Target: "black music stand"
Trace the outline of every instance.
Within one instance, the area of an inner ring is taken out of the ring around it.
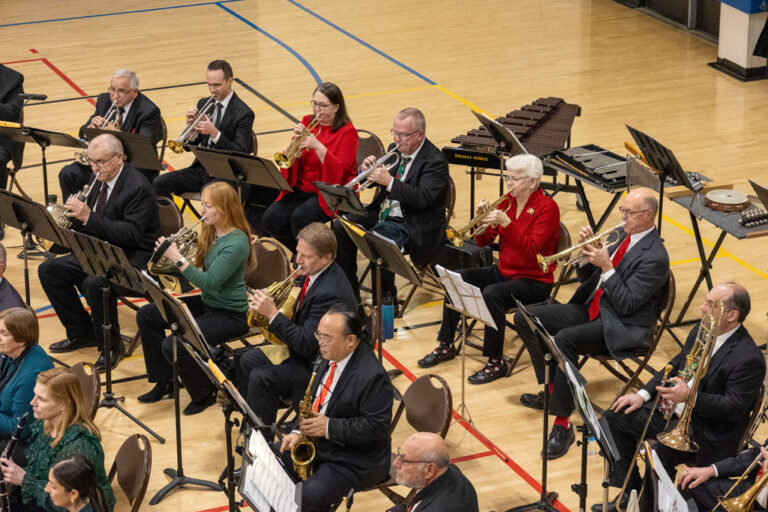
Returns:
[[[157,149],[148,136],[134,133],[94,128],[86,128],[83,133],[89,141],[99,135],[106,134],[112,135],[121,141],[126,159],[132,166],[145,169],[160,171],[162,170],[162,162],[158,159]]]
[[[333,219],[337,211],[354,214],[365,215],[366,211],[359,198],[357,193],[354,189],[339,185],[330,184],[315,180],[314,184],[319,191],[331,210],[331,219]]]
[[[28,263],[28,247],[33,235],[67,247],[68,242],[44,205],[8,191],[0,189],[0,222],[20,230],[23,239],[22,250],[24,265],[24,273],[26,304],[30,306],[29,272]]]
[[[218,491],[224,490],[213,481],[191,478],[184,475],[183,466],[181,428],[179,388],[178,369],[178,347],[181,342],[182,337],[198,339],[205,343],[195,321],[184,304],[171,295],[168,291],[161,287],[146,271],[142,271],[140,276],[152,302],[156,305],[160,313],[169,325],[174,338],[172,363],[173,377],[176,448],[177,468],[165,468],[164,473],[172,480],[150,499],[150,505],[156,505],[170,492],[177,487],[182,487],[186,485],[195,485]]]
[[[6,136],[14,142],[35,143],[41,148],[42,156],[43,182],[44,192],[44,204],[48,205],[48,192],[47,169],[46,148],[49,146],[58,146],[71,147],[81,149],[87,147],[84,142],[68,134],[60,132],[52,131],[20,125],[18,127],[0,126],[0,135]]]
[[[105,362],[106,388],[101,401],[98,407],[118,410],[162,443],[166,442],[163,438],[121,406],[118,402],[124,401],[124,397],[115,397],[112,390],[111,339],[112,320],[110,316],[110,300],[113,292],[111,285],[115,285],[142,293],[146,290],[136,270],[127,259],[122,249],[99,239],[76,231],[63,231],[74,256],[85,273],[97,276],[102,280],[103,324],[102,322],[103,343],[102,356]]]
[[[495,139],[498,145],[497,152],[510,155],[524,154],[528,154],[527,150],[511,130],[486,114],[472,110],[473,114]],[[503,195],[504,191],[504,187],[505,158],[500,158],[500,167],[499,196]],[[474,177],[471,183],[471,195],[470,216],[474,211]]]
[[[375,283],[375,292],[372,298],[372,305],[375,312],[377,329],[372,333],[374,342],[378,345],[378,352],[379,360],[383,362],[383,350],[381,294],[381,272],[384,268],[409,280],[415,286],[422,286],[422,281],[404,255],[400,248],[391,240],[375,232],[366,230],[342,218],[341,223],[348,234],[363,255],[371,261],[372,265],[373,279]]]

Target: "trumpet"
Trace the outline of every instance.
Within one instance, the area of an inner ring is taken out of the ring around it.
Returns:
[[[70,211],[66,204],[49,204],[46,208],[60,229],[70,229],[73,220],[66,215]],[[79,193],[70,195],[69,198],[75,198],[82,202],[86,202],[95,183],[100,173],[96,173],[93,179],[88,185],[87,183]],[[38,242],[46,252],[51,252],[57,254],[61,253],[61,247],[47,240],[39,239]],[[54,252],[54,247],[57,248]]]
[[[275,153],[274,158],[275,163],[281,168],[289,168],[293,163],[301,154],[303,150],[298,148],[319,124],[319,112],[309,124],[302,131],[298,136],[294,137],[284,152],[279,152]],[[317,135],[321,132],[319,130],[313,135]]]
[[[378,167],[384,165],[389,173],[390,172],[399,166],[402,160],[402,156],[398,151],[398,147],[397,146],[378,159],[365,170],[362,170],[362,165],[358,170],[358,175],[353,179],[343,186],[350,189],[359,184],[358,191],[362,191],[371,186],[376,184],[369,181],[365,181],[372,171]],[[384,163],[394,156],[396,161],[388,165]]]
[[[498,207],[504,200],[509,200],[509,196],[505,194],[489,205],[476,216],[470,220],[468,224],[461,228],[457,229],[450,228],[446,230],[446,235],[449,241],[456,247],[462,247],[465,241],[481,234],[488,228],[488,225],[480,226],[484,219]],[[507,205],[503,212],[507,213],[511,206],[511,200]]]
[[[119,110],[114,100],[108,110],[104,115],[101,122],[96,128],[101,129],[110,124],[115,123],[119,114]],[[83,151],[74,153],[74,157],[77,162],[83,165],[90,165],[90,161],[87,154],[87,148]]]
[[[184,130],[176,140],[168,140],[167,147],[177,154],[181,154],[184,150],[184,146],[197,138],[199,134],[195,126],[203,117],[210,117],[214,110],[216,104],[215,97],[212,95],[203,105],[199,110],[195,118]]]
[[[158,277],[163,285],[167,288],[178,293],[181,291],[181,284],[178,275],[178,271],[173,261],[156,251],[147,263],[147,268],[148,272]],[[182,254],[185,258],[191,260],[197,248],[199,234],[193,229],[205,220],[205,216],[202,216],[195,224],[190,227],[184,227],[166,239],[169,245],[175,243]]]
[[[543,272],[548,273],[550,265],[554,262],[559,263],[565,259],[567,264],[574,265],[586,259],[583,257],[572,259],[572,254],[589,245],[597,247],[614,245],[620,238],[619,229],[625,225],[625,221],[619,224],[591,238],[562,251],[549,256],[544,256],[540,254],[536,255],[537,260]]]

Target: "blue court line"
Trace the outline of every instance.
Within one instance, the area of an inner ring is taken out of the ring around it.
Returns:
[[[325,18],[319,15],[308,8],[300,4],[294,0],[285,0],[303,10],[314,17],[339,31],[354,40],[400,67],[424,81],[430,85],[437,85],[437,83],[380,50],[344,29]]]
[[[218,2],[206,2],[154,8],[98,14],[52,19],[22,22],[0,25],[0,28],[44,23],[66,21],[102,17],[158,11],[200,6],[213,5],[217,5],[221,3],[237,2],[242,0],[221,0]]]
[[[323,82],[319,75],[309,62],[293,49],[285,43],[236,12],[223,5],[224,1],[215,3],[222,9],[228,12],[246,24],[272,40],[281,46],[299,60],[307,69],[313,77],[319,86]]]

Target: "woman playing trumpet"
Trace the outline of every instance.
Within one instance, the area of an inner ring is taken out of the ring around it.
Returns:
[[[502,201],[494,211],[486,215],[481,224],[486,229],[479,235],[474,237],[476,245],[487,246],[498,237],[500,242],[499,264],[488,267],[465,269],[459,271],[465,281],[481,288],[483,296],[497,328],[485,327],[483,355],[489,358],[486,365],[468,378],[470,383],[480,384],[492,381],[506,374],[508,369],[502,359],[506,311],[515,305],[515,297],[525,304],[545,300],[553,285],[552,273],[544,273],[538,266],[536,253],[553,254],[558,240],[559,212],[557,204],[543,193],[539,185],[543,170],[541,162],[536,156],[524,154],[512,157],[506,161],[506,180],[508,201]],[[418,361],[419,367],[428,368],[455,357],[456,353],[454,341],[460,314],[444,306],[442,323],[437,337],[440,344],[437,348]],[[488,206],[483,200],[478,207],[478,215]]]
[[[203,188],[201,197],[204,220],[195,256],[195,266],[185,259],[174,243],[165,250],[164,255],[175,263],[184,277],[201,289],[201,294],[183,298],[208,343],[214,346],[248,331],[247,319],[248,301],[244,277],[246,265],[251,263],[250,232],[234,188],[226,182],[213,182]],[[164,335],[168,326],[155,305],[151,304],[141,308],[137,315],[137,322],[144,351],[148,380],[156,385],[149,392],[137,397],[140,402],[156,402],[172,391],[172,362],[173,337]],[[178,353],[178,373],[193,401],[183,410],[186,415],[199,413],[215,402],[216,390],[182,348]],[[157,248],[166,240],[162,237],[157,242]]]
[[[331,211],[314,185],[315,181],[341,185],[351,180],[356,174],[357,133],[347,113],[344,98],[338,86],[326,81],[315,89],[311,103],[314,114],[305,116],[294,128],[294,136],[299,137],[315,117],[319,124],[299,145],[300,154],[287,169],[283,169],[283,175],[295,191],[288,193],[281,193],[263,214],[262,223],[264,229],[292,251],[296,250],[296,235],[305,226],[313,222],[326,222],[330,219]]]

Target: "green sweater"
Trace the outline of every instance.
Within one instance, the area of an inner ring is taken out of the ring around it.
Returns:
[[[238,229],[234,229],[228,233],[216,239],[206,255],[202,270],[190,264],[182,273],[189,281],[200,289],[203,302],[210,307],[232,311],[246,312],[249,308],[245,283],[245,270],[250,250],[250,241],[247,235]]]
[[[45,489],[48,479],[49,470],[53,463],[74,454],[78,453],[90,461],[95,470],[97,483],[103,492],[111,511],[113,510],[116,500],[105,471],[103,450],[98,438],[81,425],[75,424],[67,428],[62,438],[55,447],[50,446],[54,439],[44,433],[42,420],[35,420],[30,426],[30,444],[26,451],[26,455],[28,460],[21,488],[22,498],[23,503],[34,503],[47,511],[56,512],[63,510],[54,505]]]

